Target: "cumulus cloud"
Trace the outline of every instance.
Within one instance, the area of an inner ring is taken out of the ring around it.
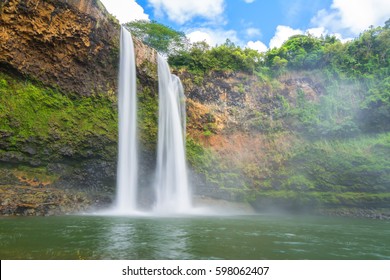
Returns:
[[[259,29],[255,28],[250,28],[246,29],[246,32],[247,36],[252,37],[259,36],[261,35],[261,31]]]
[[[187,38],[189,38],[190,42],[193,43],[197,42],[204,41],[211,46],[221,45],[225,43],[227,39],[239,46],[248,48],[256,50],[260,52],[266,52],[268,49],[264,43],[260,41],[250,41],[245,44],[244,42],[239,39],[236,31],[234,30],[213,29],[205,28],[194,30],[188,30],[186,33]]]
[[[306,33],[312,35],[316,37],[321,37],[323,34],[324,36],[328,34],[328,31],[323,27],[317,27],[315,28],[311,28],[306,30]]]
[[[199,28],[201,29],[188,30],[185,32],[191,43],[202,41],[206,41],[210,46],[220,45],[226,42],[226,39],[228,39],[232,42],[236,44],[241,45],[241,41],[239,39],[235,30],[212,29],[206,28]]]
[[[263,42],[259,41],[249,41],[246,46],[248,48],[256,50],[259,52],[265,52],[269,49],[267,47]]]
[[[383,24],[390,16],[390,0],[334,0],[330,8],[331,9],[324,9],[319,11],[316,16],[312,19],[312,23],[319,26],[323,26],[333,32],[339,32],[343,34],[351,35],[355,36],[365,30],[371,25],[377,26]]]
[[[157,14],[166,14],[170,20],[180,24],[182,24],[190,20],[195,17],[202,17],[207,19],[214,20],[220,16],[221,16],[224,10],[224,0],[215,0],[211,1],[207,0],[195,0],[197,1],[189,0],[148,0],[155,10]]]
[[[301,35],[306,34],[306,35],[310,34],[311,35],[318,38],[322,36],[330,35],[334,36],[342,42],[347,42],[353,40],[353,38],[351,37],[345,37],[341,34],[336,32],[332,33],[329,32],[326,28],[322,27],[317,27],[306,29],[305,31],[298,29],[294,29],[288,26],[281,26],[281,25],[277,27],[274,37],[270,40],[270,48],[278,48],[293,35]]]
[[[133,0],[101,0],[108,12],[115,16],[121,23],[125,23],[136,20],[149,20],[149,16],[145,13],[143,8]]]
[[[269,44],[270,48],[277,48],[281,46],[288,38],[294,35],[304,34],[304,32],[302,30],[298,29],[294,29],[288,26],[278,25],[280,26],[277,26],[276,32],[273,38],[271,39]]]
[[[208,44],[211,45],[213,40],[210,34],[206,32],[198,30],[194,31],[193,31],[185,35],[187,36],[187,37],[190,41],[192,43],[204,41]]]
[[[333,33],[332,35],[336,37],[338,39],[343,43],[354,40],[354,38],[350,37],[345,38],[339,33]]]

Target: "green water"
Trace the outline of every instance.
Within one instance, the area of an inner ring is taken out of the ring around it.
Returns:
[[[156,218],[149,217],[143,218],[119,217],[82,216],[46,217],[0,217],[0,259],[300,259],[390,259],[390,221],[321,217],[285,216],[260,216],[206,217]]]

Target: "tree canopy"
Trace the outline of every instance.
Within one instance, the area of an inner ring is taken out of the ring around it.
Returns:
[[[160,53],[167,56],[172,55],[181,50],[185,49],[189,43],[184,33],[175,30],[165,25],[155,22],[157,21],[136,20],[125,24],[126,28],[135,36],[143,41],[147,45],[155,49]]]
[[[207,72],[211,70],[220,71],[235,71],[252,72],[261,66],[262,54],[254,50],[247,48],[243,49],[227,39],[224,44],[212,48],[205,42],[198,42],[193,44],[189,50],[181,50],[176,54],[169,57],[169,63],[173,66],[186,68],[191,71],[196,72]]]

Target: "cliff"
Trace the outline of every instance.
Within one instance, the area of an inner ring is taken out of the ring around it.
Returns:
[[[276,208],[288,211],[303,211],[348,215],[376,216],[378,207],[387,211],[390,200],[389,158],[390,134],[362,135],[358,133],[349,113],[356,109],[357,103],[340,103],[365,90],[358,82],[350,81],[339,82],[319,71],[292,71],[275,76],[252,72],[216,71],[193,73],[184,69],[174,70],[183,82],[187,98],[187,156],[190,168],[190,178],[195,194],[220,199],[247,201],[260,211]],[[10,0],[1,2],[0,12],[0,213],[12,215],[48,215],[68,213],[107,205],[112,202],[115,189],[117,150],[117,83],[119,44],[119,24],[97,0],[49,0],[45,1]],[[134,38],[137,65],[138,111],[141,153],[140,183],[142,190],[139,198],[141,203],[147,199],[155,165],[158,114],[156,52]]]
[[[329,80],[321,71],[291,71],[281,75],[266,78],[252,74],[237,72],[210,72],[200,76],[182,69],[176,71],[181,77],[188,94],[187,107],[188,120],[187,129],[188,135],[187,152],[189,161],[205,182],[199,183],[201,193],[214,197],[222,197],[226,199],[239,199],[249,201],[258,211],[274,211],[323,213],[335,215],[349,215],[376,218],[386,218],[390,217],[388,207],[390,199],[389,160],[384,154],[389,152],[390,134],[386,133],[376,135],[357,133],[351,123],[351,114],[357,110],[343,111],[357,103],[351,103],[346,97],[350,92],[354,94],[367,90],[358,82]]]
[[[117,151],[117,78],[119,59],[119,41],[120,27],[116,19],[107,13],[99,1],[70,0],[31,1],[2,1],[0,8],[0,153],[0,193],[1,201],[0,212],[6,214],[37,215],[65,213],[110,203],[115,189],[115,182]],[[156,129],[150,131],[149,126],[156,127],[156,118],[151,108],[157,109],[156,52],[134,39],[137,67],[138,89],[140,101],[140,117],[144,164],[150,168],[143,168],[143,178],[151,178],[147,173],[153,171],[153,143],[156,137]],[[147,179],[143,183],[147,186]]]
[[[2,3],[0,21],[1,29],[0,38],[2,42],[0,63],[7,68],[11,66],[20,73],[42,82],[47,85],[56,85],[63,91],[76,93],[82,95],[111,91],[115,90],[117,77],[116,72],[118,45],[118,24],[108,17],[107,12],[94,5],[94,1],[25,1],[12,0]]]

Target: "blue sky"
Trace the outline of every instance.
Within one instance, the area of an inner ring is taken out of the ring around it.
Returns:
[[[201,41],[206,40],[210,45],[221,44],[228,38],[235,43],[243,47],[249,47],[264,52],[267,48],[278,47],[291,35],[311,33],[316,36],[333,34],[343,40],[347,40],[357,36],[371,25],[377,26],[382,25],[390,16],[390,0],[384,0],[101,0],[109,12],[116,16],[122,23],[137,19],[155,20],[166,25],[183,32],[193,41]]]

